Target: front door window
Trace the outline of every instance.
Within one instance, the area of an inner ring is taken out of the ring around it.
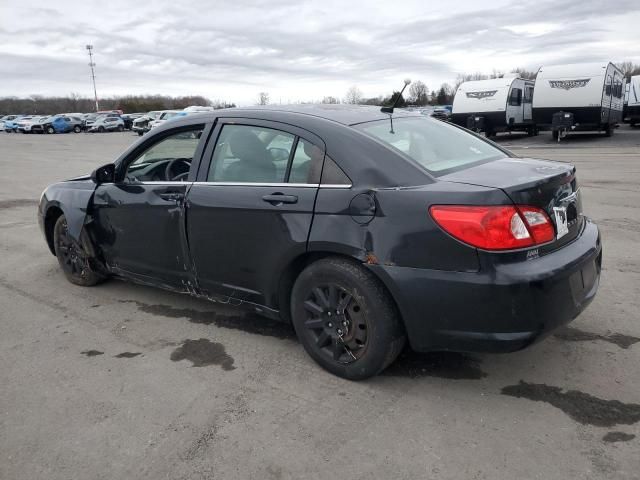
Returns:
[[[170,135],[155,143],[138,155],[127,167],[125,179],[131,183],[156,181],[186,181],[194,155],[198,146],[203,129],[198,129],[183,131]]]

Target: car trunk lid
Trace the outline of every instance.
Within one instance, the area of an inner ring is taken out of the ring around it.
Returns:
[[[502,189],[515,204],[535,206],[544,210],[552,221],[556,234],[555,240],[540,248],[541,252],[554,250],[571,241],[580,233],[583,221],[581,199],[574,166],[570,164],[543,160],[524,158],[504,158],[472,167],[440,177],[440,180]]]

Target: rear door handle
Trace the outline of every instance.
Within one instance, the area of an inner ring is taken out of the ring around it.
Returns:
[[[184,197],[184,193],[180,192],[164,192],[159,194],[160,197],[165,200],[170,201],[179,201],[183,199]]]
[[[275,206],[282,204],[294,204],[298,202],[298,197],[293,195],[286,195],[278,192],[270,195],[265,195],[262,197],[263,201],[270,203]]]

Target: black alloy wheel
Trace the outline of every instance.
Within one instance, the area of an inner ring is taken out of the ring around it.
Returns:
[[[316,287],[310,291],[304,304],[307,315],[304,325],[314,339],[317,348],[326,356],[341,364],[348,364],[354,362],[363,355],[367,345],[367,321],[360,306],[351,293],[341,286],[333,283]]]
[[[399,313],[391,296],[379,279],[355,260],[341,257],[328,257],[312,263],[301,272],[295,282],[291,295],[291,319],[297,335],[308,354],[323,368],[340,377],[352,380],[362,380],[378,374],[394,361],[404,346],[406,337]]]
[[[72,283],[83,286],[92,286],[102,281],[105,277],[94,268],[86,249],[88,238],[86,231],[82,230],[80,242],[73,239],[69,233],[66,218],[62,214],[58,219],[54,227],[54,249],[59,263],[67,279]]]

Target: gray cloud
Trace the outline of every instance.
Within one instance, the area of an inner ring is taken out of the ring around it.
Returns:
[[[632,25],[640,19],[640,3],[636,0],[617,0],[613,14],[605,0],[545,0],[529,3],[511,1],[491,2],[481,10],[471,1],[463,0],[450,9],[425,7],[419,2],[391,11],[387,2],[352,2],[347,10],[341,2],[227,0],[210,4],[198,1],[133,3],[118,0],[92,14],[81,4],[62,1],[31,11],[25,6],[0,6],[0,16],[9,20],[0,27],[0,95],[85,93],[89,86],[85,43],[95,44],[99,91],[105,94],[139,93],[200,94],[247,103],[262,89],[293,99],[316,99],[328,94],[341,96],[348,85],[359,84],[368,96],[390,91],[408,74],[423,80],[434,89],[443,81],[453,81],[457,73],[521,67],[535,68],[543,63],[640,60],[640,52],[631,47],[640,43],[640,34]]]

